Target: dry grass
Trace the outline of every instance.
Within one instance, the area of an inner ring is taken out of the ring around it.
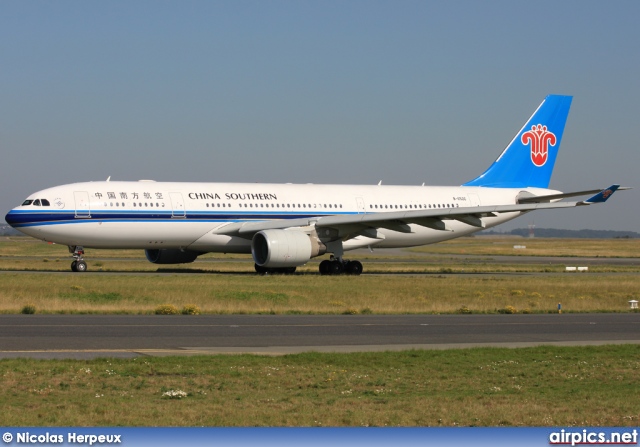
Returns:
[[[480,236],[481,237],[462,238],[436,244],[410,249],[413,253],[463,254],[474,255],[537,256],[564,257],[611,257],[616,258],[621,257],[636,258],[640,257],[640,239],[575,239],[541,238],[494,237]],[[513,249],[514,245],[524,245],[527,249]]]
[[[317,273],[317,259],[298,270],[303,273],[292,276],[256,276],[249,255],[205,255],[192,264],[176,266],[158,266],[141,259],[142,250],[88,250],[87,255],[90,270],[99,274],[60,275],[55,272],[68,272],[70,261],[66,247],[45,244],[29,238],[18,238],[0,244],[0,270],[21,272],[0,274],[0,312],[11,313],[20,312],[27,304],[36,306],[37,312],[67,312],[153,313],[159,305],[170,304],[180,308],[192,304],[205,313],[451,313],[466,309],[470,312],[494,312],[512,307],[519,312],[554,312],[559,301],[568,312],[626,311],[630,299],[638,299],[637,279],[638,265],[599,265],[593,261],[589,261],[590,274],[567,274],[561,264],[497,264],[479,256],[472,259],[438,256],[433,257],[399,251],[386,255],[381,251],[359,256],[365,263],[366,272],[398,273],[384,276],[366,275],[358,277],[320,277]],[[463,253],[512,250],[513,238],[465,238],[420,249]],[[578,245],[589,243],[592,250],[615,251],[624,246],[638,246],[635,240],[584,241],[580,240],[536,240],[527,240],[527,247],[542,253],[552,244],[559,255],[564,250],[578,250]],[[400,273],[428,273],[413,276]]]
[[[198,306],[203,313],[367,313],[453,313],[466,306],[471,312],[493,312],[511,305],[520,312],[553,312],[561,301],[564,312],[627,311],[629,299],[639,299],[638,276],[621,274],[601,275],[596,274],[520,275],[451,275],[328,277],[315,275],[275,276],[202,274],[138,275],[115,274],[93,275],[63,275],[43,273],[0,274],[0,312],[17,313],[27,304],[33,304],[39,312],[67,312],[153,313],[156,307],[163,304],[171,304],[179,308],[192,304]]]

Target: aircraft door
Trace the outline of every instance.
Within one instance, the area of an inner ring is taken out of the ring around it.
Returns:
[[[170,192],[170,198],[172,206],[172,218],[186,218],[186,212],[183,197],[180,192]]]
[[[482,204],[478,195],[474,193],[469,193],[468,195],[470,203],[470,206],[479,206]]]
[[[74,191],[75,209],[75,218],[91,218],[89,193],[85,191]]]
[[[366,211],[364,201],[362,197],[356,197],[358,214],[366,214]]]

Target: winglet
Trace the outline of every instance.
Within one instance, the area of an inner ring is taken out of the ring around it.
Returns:
[[[607,201],[620,186],[620,185],[615,184],[601,191],[595,195],[584,201],[583,203],[588,204],[599,203],[603,203]]]

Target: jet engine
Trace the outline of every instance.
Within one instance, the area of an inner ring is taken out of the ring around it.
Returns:
[[[157,264],[174,264],[191,263],[202,253],[187,250],[183,251],[178,249],[146,249],[145,252],[147,260],[152,263]]]
[[[291,230],[272,229],[258,232],[253,237],[251,246],[253,259],[258,266],[270,268],[297,267],[305,264],[313,257],[321,255],[326,252],[326,247],[315,237],[309,235],[303,231]]]

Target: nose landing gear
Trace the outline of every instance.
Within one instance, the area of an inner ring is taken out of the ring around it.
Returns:
[[[82,246],[69,246],[69,252],[73,254],[71,256],[75,259],[71,264],[71,270],[74,272],[83,272],[87,271],[87,265],[83,258],[84,250]]]

